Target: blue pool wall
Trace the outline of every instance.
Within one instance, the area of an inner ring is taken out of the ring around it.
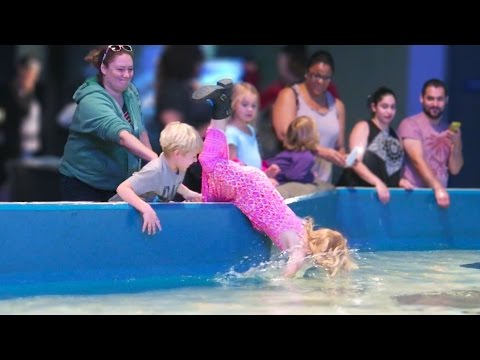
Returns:
[[[335,228],[345,234],[352,248],[362,251],[410,251],[456,249],[469,249],[476,250],[480,249],[480,190],[468,189],[449,189],[451,204],[449,208],[440,208],[436,203],[433,191],[429,189],[416,189],[412,191],[407,191],[403,189],[390,189],[391,199],[387,204],[382,204],[379,200],[375,190],[370,188],[338,188],[332,192],[318,195],[311,195],[296,199],[292,199],[290,205],[299,216],[313,216],[318,226]]]

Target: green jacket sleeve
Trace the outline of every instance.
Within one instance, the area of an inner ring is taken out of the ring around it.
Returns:
[[[76,127],[72,129],[72,130],[84,133],[92,133],[104,140],[119,143],[119,131],[126,130],[132,134],[132,129],[130,125],[123,117],[123,114],[118,111],[118,106],[116,106],[104,96],[98,93],[94,93],[81,100],[78,106],[78,117],[82,120],[71,125]]]

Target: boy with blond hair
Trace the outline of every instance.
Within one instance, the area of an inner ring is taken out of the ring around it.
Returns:
[[[203,142],[197,131],[190,125],[178,122],[172,122],[167,125],[160,135],[160,144],[163,150],[159,157],[151,161],[140,170],[123,182],[117,188],[117,194],[108,201],[126,201],[141,213],[143,217],[143,223],[142,232],[148,231],[149,235],[156,233],[157,229],[161,231],[161,225],[156,213],[148,203],[158,197],[159,201],[164,202],[171,201],[177,192],[187,201],[202,201],[201,194],[191,190],[182,184],[187,169],[192,163],[196,162],[197,158],[203,147]]]

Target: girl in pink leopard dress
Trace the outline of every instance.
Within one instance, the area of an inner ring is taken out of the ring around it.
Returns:
[[[312,219],[301,219],[287,206],[282,197],[261,169],[241,165],[229,159],[227,140],[224,132],[228,118],[231,114],[231,96],[233,85],[230,79],[220,80],[215,86],[205,86],[194,92],[192,99],[211,102],[213,109],[213,114],[210,127],[207,131],[203,150],[199,157],[203,170],[202,177],[202,196],[204,201],[213,202],[231,202],[236,206],[249,218],[255,229],[266,234],[276,246],[289,252],[289,259],[284,274],[288,277],[293,277],[302,266],[307,256],[312,254],[315,261],[322,266],[333,276],[341,269],[349,270],[355,267],[349,256],[346,240],[340,233],[329,229],[314,230]]]

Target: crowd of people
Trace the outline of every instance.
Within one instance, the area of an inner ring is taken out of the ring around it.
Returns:
[[[449,207],[450,201],[447,189],[449,174],[458,175],[463,165],[461,130],[449,126],[444,114],[448,99],[447,85],[439,79],[428,79],[421,90],[420,100],[422,112],[402,120],[396,131],[391,125],[397,110],[397,96],[392,89],[381,85],[366,100],[371,119],[356,122],[345,144],[346,107],[332,81],[335,73],[335,61],[328,51],[320,50],[307,57],[304,46],[287,46],[280,51],[278,60],[279,80],[261,92],[252,84],[246,81],[234,84],[226,78],[213,85],[199,86],[197,79],[203,56],[198,46],[168,46],[159,65],[157,84],[157,112],[153,134],[146,129],[142,117],[140,96],[132,81],[134,73],[134,53],[131,45],[110,45],[91,50],[84,59],[97,70],[96,76],[86,79],[74,93],[75,108],[69,126],[69,132],[60,166],[62,199],[66,201],[127,201],[143,216],[142,230],[152,235],[161,229],[161,222],[149,203],[156,201],[230,201],[247,216],[255,229],[266,234],[278,248],[290,254],[284,274],[293,277],[309,257],[332,274],[356,267],[350,258],[346,240],[339,232],[329,229],[315,229],[312,219],[299,219],[285,203],[284,198],[339,186],[375,188],[380,202],[390,202],[390,188],[399,187],[406,189],[431,188],[439,207]],[[7,157],[30,156],[41,149],[38,123],[41,110],[33,90],[41,65],[31,58],[20,61],[18,77],[3,97],[10,107],[0,108],[0,184],[5,180],[4,164]],[[347,154],[355,148],[360,149],[352,164],[347,164]],[[338,181],[333,185],[333,166],[343,169]],[[268,137],[274,138],[274,145],[261,142]]]
[[[26,55],[21,57],[16,61],[14,77],[4,88],[0,89],[0,201],[6,199],[6,193],[5,184],[7,177],[7,163],[12,160],[32,157],[41,154],[43,148],[42,117],[42,108],[40,99],[42,95],[38,88],[38,82],[42,69],[42,64],[37,57],[30,55]]]

